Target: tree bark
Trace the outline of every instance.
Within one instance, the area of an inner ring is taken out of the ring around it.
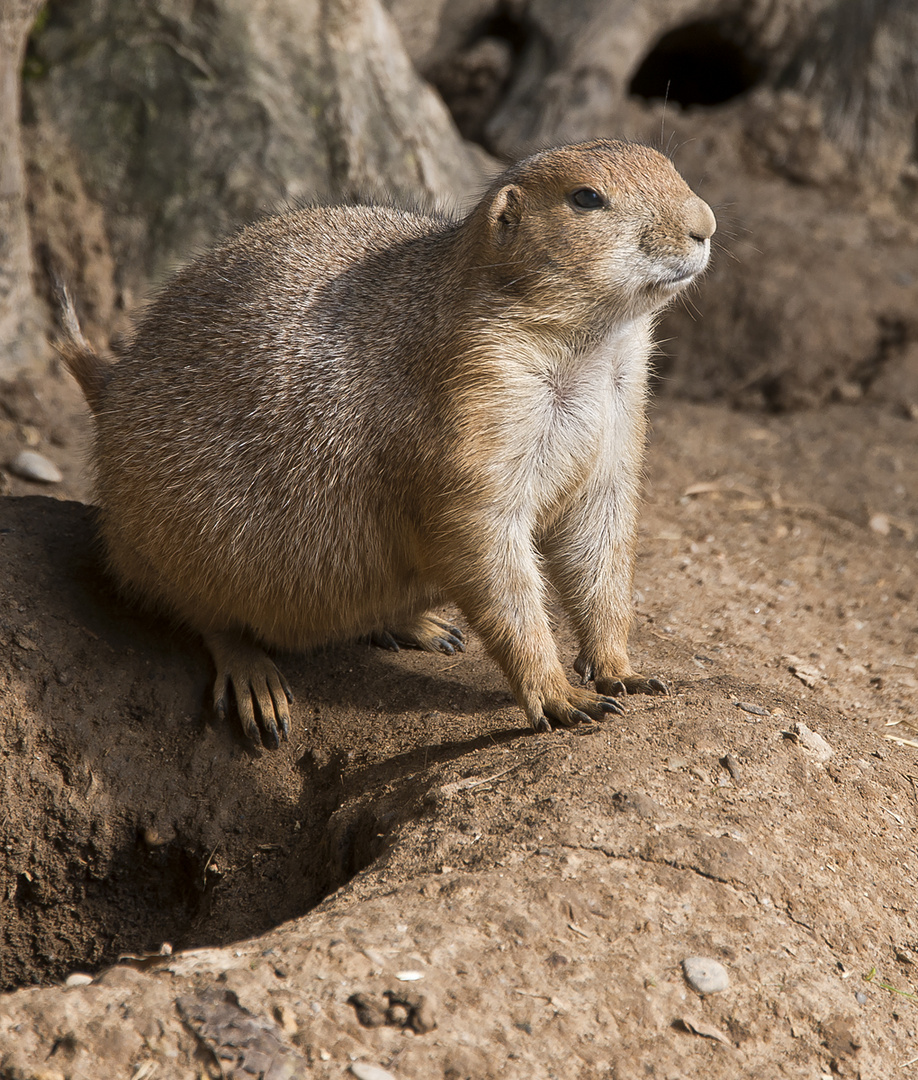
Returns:
[[[3,0],[0,10],[0,376],[8,376],[20,369],[35,366],[46,357],[47,352],[39,306],[33,288],[32,263],[25,199],[25,179],[20,131],[20,74],[29,32],[44,0]]]

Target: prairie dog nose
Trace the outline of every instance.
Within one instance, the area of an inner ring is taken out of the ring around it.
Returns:
[[[716,219],[710,207],[701,199],[693,195],[686,200],[683,207],[688,235],[693,239],[699,242],[704,242],[712,237],[716,229]]]

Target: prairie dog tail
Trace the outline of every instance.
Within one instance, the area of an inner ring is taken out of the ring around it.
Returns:
[[[65,285],[58,283],[59,313],[63,335],[54,342],[54,347],[79,385],[92,412],[96,414],[102,406],[111,366],[98,355],[82,333],[72,299]]]

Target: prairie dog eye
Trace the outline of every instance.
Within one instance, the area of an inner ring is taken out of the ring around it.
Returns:
[[[570,201],[577,209],[588,210],[603,208],[605,204],[603,197],[594,189],[587,187],[575,189],[569,196]]]

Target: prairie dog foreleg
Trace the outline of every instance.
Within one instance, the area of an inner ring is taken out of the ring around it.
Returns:
[[[628,637],[633,618],[633,584],[637,523],[640,496],[639,461],[629,458],[618,460],[610,453],[570,507],[554,523],[541,540],[548,575],[558,592],[576,634],[580,650],[574,666],[585,682],[594,681],[599,694],[664,693],[668,690],[660,679],[635,674],[628,657]],[[643,422],[639,418],[627,435],[629,448],[643,445]]]
[[[480,522],[462,529],[468,539],[459,552],[453,546],[450,557],[449,592],[507,677],[516,698],[537,731],[601,719],[605,713],[622,711],[620,705],[608,696],[570,683],[561,665],[545,605],[545,589],[540,563],[527,521],[518,519],[502,520],[500,526],[482,527]]]

